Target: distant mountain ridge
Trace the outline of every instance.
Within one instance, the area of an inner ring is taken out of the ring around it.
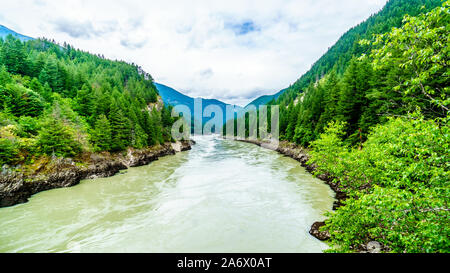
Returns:
[[[166,105],[170,105],[174,106],[179,105],[185,105],[189,107],[192,113],[194,113],[194,98],[187,96],[176,90],[163,84],[158,83],[154,82],[155,85],[163,101]],[[266,95],[259,97],[251,102],[247,106],[243,107],[237,105],[233,105],[236,112],[240,111],[247,108],[248,106],[253,105],[258,109],[260,105],[265,105],[271,101],[279,98],[287,89],[284,89],[279,92],[273,95]],[[24,42],[35,39],[16,32],[8,28],[3,25],[0,25],[0,38],[5,39],[9,34]],[[225,115],[226,111],[226,106],[231,105],[216,99],[202,99],[203,109],[210,105],[216,105],[220,107]],[[224,122],[226,122],[226,117],[224,117]]]
[[[164,103],[164,104],[174,106],[181,105],[185,105],[190,109],[192,117],[194,115],[194,105],[195,99],[186,95],[185,95],[178,91],[172,88],[162,84],[154,82],[155,85]],[[202,99],[202,114],[206,108],[211,105],[215,105],[219,106],[222,111],[223,115],[223,120],[224,124],[227,120],[226,113],[226,107],[230,105],[234,106],[235,112],[242,110],[243,108],[239,106],[225,103],[216,99]],[[207,122],[211,118],[203,118],[203,124]],[[199,117],[195,117],[196,120],[199,120]]]
[[[158,90],[164,102],[165,103],[173,106],[183,104],[189,106],[194,104],[194,98],[187,96],[176,90],[163,84],[158,83],[154,83]],[[273,95],[264,95],[257,98],[244,107],[239,107],[241,106],[234,105],[236,109],[242,109],[246,108],[251,105],[253,105],[258,109],[260,105],[265,105],[271,101],[279,98],[287,89],[284,89]],[[219,105],[231,105],[216,99],[203,99],[203,104],[209,105],[214,104]]]
[[[286,88],[273,95],[266,95],[259,97],[248,104],[245,108],[246,108],[251,105],[254,105],[258,110],[259,108],[259,106],[268,104],[270,102],[273,100],[276,100],[288,89]]]
[[[11,35],[22,41],[26,41],[33,40],[33,38],[20,34],[2,25],[0,25],[0,38],[4,39],[9,35]]]

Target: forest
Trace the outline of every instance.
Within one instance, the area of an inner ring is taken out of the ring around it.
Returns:
[[[449,63],[450,1],[412,1],[390,0],[382,11],[350,31],[276,102],[271,104],[280,104],[280,133],[284,140],[309,148],[311,157],[309,164],[317,165],[316,174],[326,174],[334,179],[349,198],[334,212],[330,213],[323,231],[329,231],[331,238],[332,252],[349,252],[358,251],[370,241],[381,242],[384,252],[448,252],[450,248],[448,237],[450,233],[450,209],[448,203],[450,195],[450,141],[449,120],[450,94]]]
[[[389,0],[383,9],[343,35],[339,41],[277,99],[267,104],[280,106],[280,139],[305,148],[309,156],[308,164],[314,166],[315,175],[330,178],[347,197],[337,209],[329,213],[321,231],[329,233],[329,252],[361,252],[369,242],[375,241],[381,243],[383,252],[412,253],[450,252],[450,125],[450,77],[449,63],[450,1],[434,0]],[[152,77],[139,66],[78,50],[65,43],[61,45],[46,39],[39,39],[23,42],[11,36],[0,41],[0,165],[2,169],[19,171],[41,158],[73,158],[75,162],[82,164],[83,155],[91,153],[119,153],[131,148],[139,149],[172,141],[171,128],[176,119],[171,116],[172,108],[162,104]],[[247,127],[245,133],[249,137],[249,113],[244,116]],[[238,131],[237,120],[231,120],[234,124],[235,135]]]
[[[136,65],[124,62],[107,60],[102,55],[95,55],[75,49],[66,43],[59,45],[52,41],[40,39],[23,42],[9,35],[5,40],[0,41],[0,165],[13,166],[32,163],[35,159],[44,156],[68,157],[75,158],[85,152],[119,152],[131,147],[138,149],[171,141],[170,128],[175,120],[171,116],[171,108],[158,105],[158,94],[151,76]]]

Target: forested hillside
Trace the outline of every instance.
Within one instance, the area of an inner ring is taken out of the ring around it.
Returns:
[[[330,177],[349,198],[335,212],[331,213],[322,230],[330,232],[332,251],[345,252],[364,251],[367,244],[372,241],[380,243],[384,252],[449,252],[450,210],[448,203],[450,196],[450,139],[449,124],[450,90],[449,65],[450,1],[411,1],[391,0],[380,13],[346,34],[340,42],[288,91],[288,95],[281,99],[281,129],[284,139],[310,148],[310,164],[316,165],[316,173]]]
[[[122,151],[128,147],[141,148],[171,140],[170,129],[173,122],[168,108],[157,109],[156,104],[158,95],[151,76],[135,65],[119,61],[113,61],[75,49],[69,45],[59,45],[46,40],[32,40],[24,43],[10,35],[4,40],[0,40],[0,164],[14,165],[30,163],[37,157],[44,155],[62,157],[75,157],[83,152]]]
[[[392,87],[396,86],[395,71],[386,67],[384,71],[376,71],[377,75],[370,69],[369,60],[357,60],[364,54],[369,55],[371,50],[379,46],[379,43],[361,43],[361,40],[375,41],[375,34],[382,34],[390,31],[392,27],[401,27],[405,15],[413,16],[425,13],[442,4],[442,0],[390,0],[381,11],[347,32],[339,40],[329,51],[312,66],[311,70],[306,73],[283,94],[276,103],[280,105],[280,134],[286,139],[306,146],[320,135],[328,122],[339,116],[349,122],[348,136],[353,135],[351,139],[353,143],[361,137],[366,138],[369,128],[379,122],[385,121],[385,117],[389,115],[398,115],[402,111],[404,104],[399,105],[399,95],[395,101],[391,101],[387,91],[392,91]],[[433,108],[426,110],[433,112],[438,110]],[[443,116],[442,111],[436,115]],[[352,88],[358,88],[353,92]]]

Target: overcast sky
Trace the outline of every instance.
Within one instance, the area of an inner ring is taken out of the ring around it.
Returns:
[[[233,0],[206,1],[166,0],[138,1],[134,0],[59,0],[23,0],[17,1],[1,0],[0,23],[22,34],[34,37],[48,37],[61,43],[65,41],[81,49],[96,53],[104,54],[107,58],[123,60],[141,65],[158,82],[172,87],[194,97],[214,98],[230,103],[244,105],[260,95],[275,93],[291,84],[310,68],[312,64],[350,28],[358,24],[383,7],[387,0],[304,0],[282,1],[261,0],[257,1]]]

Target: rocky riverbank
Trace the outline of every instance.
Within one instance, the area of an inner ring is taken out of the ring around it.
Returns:
[[[139,150],[131,149],[121,153],[87,153],[76,159],[71,159],[44,157],[31,165],[13,170],[5,167],[0,174],[0,207],[12,206],[21,203],[27,202],[29,197],[39,192],[52,189],[74,186],[84,179],[89,179],[112,176],[127,168],[146,165],[154,161],[163,156],[172,155],[178,152],[189,150],[194,143],[193,141],[185,141],[174,143],[166,143],[166,144]]]
[[[280,142],[278,146],[275,146],[270,143],[264,142],[257,140],[240,140],[240,141],[257,145],[266,148],[271,149],[296,160],[309,172],[312,173],[317,169],[317,166],[313,164],[307,164],[309,159],[308,150],[295,144],[288,142],[284,141]],[[342,191],[340,187],[339,182],[334,181],[333,177],[326,174],[321,174],[316,176],[325,182],[336,194],[336,200],[333,205],[333,210],[335,210],[339,207],[342,206],[342,202],[347,198],[346,194]],[[327,240],[331,237],[328,232],[323,232],[319,230],[325,223],[323,222],[315,222],[312,226],[309,232],[310,234],[318,239],[323,241]]]

